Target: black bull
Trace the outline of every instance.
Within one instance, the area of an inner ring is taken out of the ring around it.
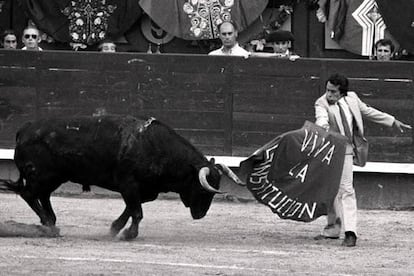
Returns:
[[[228,167],[210,161],[188,141],[164,124],[152,118],[146,121],[130,117],[105,116],[103,117],[90,117],[40,120],[25,124],[16,134],[15,163],[21,175],[17,182],[8,181],[2,184],[8,189],[20,194],[39,217],[43,225],[54,226],[57,220],[50,201],[51,193],[64,183],[69,181],[87,186],[94,185],[118,192],[122,195],[126,205],[124,212],[111,224],[111,233],[114,237],[122,230],[131,216],[132,220],[130,227],[122,232],[121,239],[134,239],[138,234],[138,226],[143,217],[141,204],[156,199],[160,192],[177,192],[185,206],[190,208],[192,217],[197,220],[205,216],[215,195],[219,190],[221,176],[225,174],[238,184],[243,184]]]

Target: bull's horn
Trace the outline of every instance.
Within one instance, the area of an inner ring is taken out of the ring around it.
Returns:
[[[223,192],[214,188],[209,184],[207,180],[207,176],[210,174],[210,169],[207,167],[202,167],[199,172],[199,180],[202,187],[206,190],[213,193],[217,193],[222,194]]]
[[[222,168],[224,173],[232,180],[237,184],[241,186],[246,186],[246,185],[231,169],[227,166],[223,164],[219,164]]]

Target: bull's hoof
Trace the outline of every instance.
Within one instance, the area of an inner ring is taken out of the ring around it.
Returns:
[[[48,221],[44,220],[42,220],[40,221],[43,226],[48,227],[55,227],[56,223],[56,220],[46,220]]]
[[[121,239],[119,240],[123,240],[127,241],[135,239],[138,235],[138,231],[132,231],[129,229],[125,229],[121,234],[119,238]]]
[[[120,231],[121,231],[124,226],[125,225],[120,225],[120,224],[115,222],[111,224],[110,233],[112,237],[113,237],[117,236]]]
[[[59,228],[55,227],[49,227],[41,225],[30,224],[20,223],[13,221],[8,221],[4,223],[0,223],[0,237],[44,237],[51,238],[60,237],[60,232]]]
[[[60,229],[57,227],[53,225],[54,226],[45,226],[41,225],[43,226],[39,226],[39,228],[46,236],[51,237],[61,237],[60,233]]]
[[[110,235],[113,237],[117,236],[117,235],[119,232],[121,230],[114,227],[111,227],[110,230]]]

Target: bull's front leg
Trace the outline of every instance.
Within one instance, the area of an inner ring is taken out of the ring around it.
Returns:
[[[130,216],[132,220],[130,227],[121,232],[120,238],[124,240],[130,240],[136,238],[138,235],[138,230],[139,224],[143,217],[143,214],[140,199],[140,194],[139,183],[135,179],[133,175],[127,170],[122,170],[128,167],[126,166],[121,166],[121,170],[117,172],[115,179],[120,188],[120,192],[124,200],[126,207],[124,211],[121,215],[112,225],[111,230],[118,231],[122,228],[121,226],[125,225]]]
[[[130,216],[127,208],[125,208],[121,215],[112,223],[111,227],[110,232],[113,237],[115,237],[126,224]]]
[[[138,235],[138,230],[139,224],[143,217],[142,209],[141,204],[135,204],[132,206],[127,206],[128,211],[132,219],[132,221],[130,227],[126,229],[121,233],[121,237],[119,238],[126,240],[130,240],[136,238]]]

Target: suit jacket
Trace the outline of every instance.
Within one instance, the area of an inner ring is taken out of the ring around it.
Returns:
[[[360,100],[356,93],[349,91],[345,99],[353,116],[354,120],[353,142],[354,146],[354,164],[360,166],[364,166],[367,160],[368,152],[368,142],[364,135],[363,118],[387,126],[391,127],[396,119],[393,116],[369,106]],[[316,124],[332,131],[340,133],[340,127],[339,125],[341,121],[339,110],[335,105],[330,105],[327,100],[325,93],[324,95],[317,99],[315,103],[315,110]]]

